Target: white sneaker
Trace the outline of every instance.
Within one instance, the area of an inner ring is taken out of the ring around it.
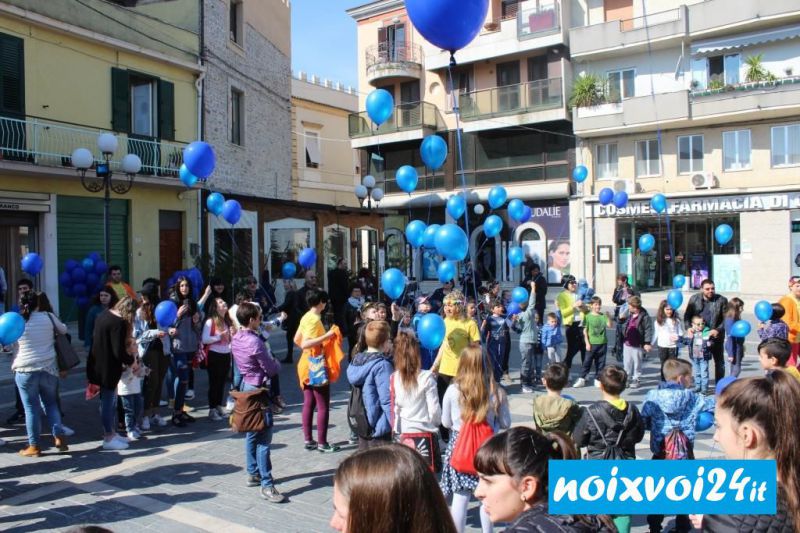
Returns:
[[[228,414],[232,413],[235,407],[235,402],[233,398],[229,397],[226,403],[225,410],[227,414]]]
[[[160,400],[159,402],[159,406],[161,407],[165,407],[169,405],[169,402],[165,400]]]
[[[586,383],[584,378],[578,378],[575,382],[573,386],[573,387],[577,388],[584,387]]]
[[[594,386],[595,388],[599,388],[601,386],[601,382],[597,379],[595,379],[594,382]]]
[[[124,450],[130,447],[129,446],[128,442],[127,442],[114,438],[110,440],[104,440],[102,447],[105,450]]]
[[[209,409],[209,419],[212,421],[218,421],[222,420],[222,418],[216,408],[213,408]]]
[[[193,389],[188,389],[185,394],[185,399],[189,400],[194,399],[195,395],[195,393]]]
[[[68,436],[73,436],[75,433],[75,431],[67,426],[63,424],[61,426],[63,435]]]
[[[127,433],[127,440],[130,442],[136,441],[142,438],[142,437],[141,433],[136,429],[134,429]]]
[[[224,419],[227,418],[228,414],[222,406],[218,406],[215,408],[218,413],[220,416],[220,417]]]
[[[149,417],[145,416],[142,420],[141,425],[141,429],[145,431],[149,431],[151,428],[150,421]]]
[[[168,423],[166,419],[157,414],[150,416],[150,420],[151,426],[158,427],[165,427]]]
[[[640,385],[639,380],[637,379],[635,379],[631,382],[630,387],[632,389],[638,389]]]
[[[526,386],[523,386],[521,390],[523,394],[524,393],[529,394],[534,392],[534,389],[530,387]]]

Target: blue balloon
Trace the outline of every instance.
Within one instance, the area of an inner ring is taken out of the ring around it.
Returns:
[[[463,194],[459,193],[450,197],[447,201],[447,210],[451,217],[457,220],[462,217],[466,209],[466,201],[464,198]]]
[[[218,217],[222,212],[225,201],[225,199],[223,195],[217,192],[213,192],[207,197],[206,204],[209,211]]]
[[[78,283],[83,283],[86,278],[86,274],[85,270],[81,267],[75,267],[70,273],[73,284]]]
[[[495,215],[491,215],[486,218],[483,226],[484,232],[488,238],[492,238],[496,236],[501,232],[503,225],[503,221],[499,216]]]
[[[773,311],[771,303],[765,300],[760,300],[755,305],[755,315],[759,321],[766,321],[771,319]]]
[[[94,262],[91,258],[87,257],[82,260],[81,265],[83,269],[87,272],[87,274],[94,271]]]
[[[667,208],[667,201],[665,196],[660,193],[656,193],[652,198],[650,202],[651,208],[658,213],[664,212]]]
[[[574,168],[572,175],[574,180],[578,183],[582,183],[587,179],[588,175],[588,170],[586,166],[582,165],[579,165]]]
[[[523,211],[522,217],[519,221],[520,223],[524,223],[530,220],[532,216],[532,209],[527,205],[525,205]]]
[[[514,246],[509,249],[508,254],[508,259],[510,264],[514,267],[518,267],[525,260],[525,256],[524,250],[518,246]]]
[[[624,191],[619,191],[614,194],[613,200],[614,206],[620,209],[624,208],[627,204],[628,200],[628,194]]]
[[[91,299],[87,296],[79,296],[76,300],[76,304],[82,309],[87,309],[91,303]]]
[[[394,100],[392,94],[384,89],[375,89],[366,97],[366,106],[367,114],[374,123],[379,126],[388,120],[391,116],[394,110]]]
[[[198,182],[198,177],[192,174],[186,166],[186,164],[182,164],[179,170],[179,177],[182,183],[188,188],[192,188]]]
[[[59,276],[59,284],[64,288],[73,286],[72,285],[72,280],[69,272],[62,272]]]
[[[282,275],[283,279],[290,279],[294,278],[297,270],[295,263],[287,262],[282,265]]]
[[[735,376],[726,376],[717,381],[715,388],[715,395],[718,396],[732,383],[738,378]]]
[[[725,245],[730,242],[733,236],[733,229],[727,224],[722,224],[717,226],[714,233],[717,241],[720,245]]]
[[[425,223],[420,220],[412,220],[406,227],[405,232],[406,238],[410,245],[415,248],[418,248],[423,245],[425,231],[427,227]]]
[[[22,270],[32,276],[36,276],[40,272],[43,267],[43,261],[37,253],[33,252],[28,252],[21,260],[21,264]]]
[[[710,428],[714,425],[714,414],[710,412],[706,411],[701,411],[698,415],[696,421],[696,431],[704,431]]]
[[[101,259],[95,262],[94,271],[98,276],[100,276],[106,273],[108,269],[108,266],[106,262]]]
[[[401,296],[405,290],[406,284],[406,277],[398,268],[390,268],[385,271],[381,277],[381,286],[383,290],[390,299],[395,300]]]
[[[201,141],[194,141],[186,147],[183,154],[184,164],[191,174],[202,180],[208,179],[213,172],[216,164],[216,157],[213,148],[208,143]]]
[[[10,345],[17,341],[22,335],[25,329],[25,321],[19,313],[10,311],[0,315],[0,345]]]
[[[240,220],[242,212],[241,206],[237,200],[232,199],[224,201],[222,212],[222,216],[225,220],[231,224],[236,224]]]
[[[471,42],[477,36],[486,20],[488,9],[488,0],[406,0],[405,4],[408,15],[414,26],[427,41],[441,49],[454,52],[463,48]]]
[[[102,259],[102,256],[98,253],[100,252],[92,252],[87,256],[90,258],[96,263]]]
[[[70,272],[80,265],[81,264],[77,261],[73,259],[69,259],[65,261],[64,269],[66,272]]]
[[[316,251],[312,248],[304,248],[300,253],[298,257],[298,261],[303,268],[309,269],[315,266],[317,258]]]
[[[507,192],[505,188],[501,186],[495,186],[490,189],[488,196],[488,203],[492,209],[497,209],[504,205],[506,201],[507,197]]]
[[[77,283],[73,285],[72,289],[75,296],[79,297],[83,296],[87,296],[86,295],[88,291],[88,287],[83,283]]]
[[[93,272],[88,272],[86,278],[85,283],[89,290],[89,293],[93,291],[100,281],[99,276]]]
[[[639,248],[641,252],[645,253],[649,252],[653,249],[655,245],[655,239],[651,234],[647,233],[640,236],[638,243]]]
[[[436,231],[434,242],[437,252],[447,260],[456,261],[461,261],[467,257],[469,250],[469,240],[466,234],[462,228],[455,224],[445,224]]]
[[[157,323],[161,328],[172,326],[177,318],[177,306],[172,300],[164,300],[157,305],[154,312]]]
[[[428,135],[423,140],[420,147],[420,151],[421,157],[426,166],[432,170],[438,170],[444,163],[447,157],[448,151],[447,145],[444,139],[437,135]]]
[[[454,279],[456,275],[456,267],[454,262],[448,260],[446,261],[442,261],[438,266],[437,270],[438,278],[441,283],[445,283],[449,281]]]
[[[506,310],[506,315],[508,316],[512,316],[520,313],[521,312],[521,308],[519,304],[515,302],[512,301],[508,306]]]
[[[442,343],[445,335],[445,325],[442,317],[434,313],[427,313],[421,317],[417,325],[417,334],[423,347],[430,350],[438,349]]]
[[[404,165],[396,170],[395,177],[398,187],[405,192],[409,193],[409,194],[416,190],[418,183],[418,173],[414,167],[408,165]]]
[[[525,288],[521,287],[516,287],[512,290],[511,297],[512,301],[520,304],[528,302],[529,297],[529,293]]]
[[[730,333],[731,337],[743,338],[747,336],[751,331],[751,326],[748,321],[742,320],[738,320],[732,325]]]
[[[430,224],[425,230],[423,236],[423,244],[425,248],[434,249],[436,248],[436,242],[435,244],[436,235],[439,229],[440,229],[440,225],[436,224]]]
[[[509,217],[513,220],[517,222],[521,222],[524,215],[524,211],[525,205],[520,199],[513,199],[509,201],[507,209]]]
[[[682,289],[686,282],[686,280],[685,276],[681,274],[678,274],[674,276],[673,281],[673,288],[678,289]]]
[[[614,197],[614,193],[613,189],[607,187],[600,190],[598,197],[599,201],[601,205],[605,206],[613,202]]]
[[[683,295],[681,291],[676,289],[673,289],[668,292],[667,297],[667,303],[675,310],[679,309],[683,302]]]

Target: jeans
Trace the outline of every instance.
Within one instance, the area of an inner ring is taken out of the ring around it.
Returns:
[[[29,444],[33,446],[38,446],[38,438],[40,433],[41,413],[40,404],[43,405],[50,425],[53,436],[58,436],[63,434],[61,423],[61,416],[56,402],[58,378],[44,371],[37,371],[33,372],[15,372],[15,382],[19,391],[25,414],[26,428]]]
[[[101,404],[101,419],[105,434],[108,435],[115,433],[115,425],[117,396],[116,389],[109,389],[101,388],[100,394]]]
[[[573,357],[580,351],[581,357],[581,363],[585,361],[586,352],[585,347],[585,340],[582,326],[576,322],[565,327],[565,335],[567,342],[567,349],[564,362],[568,369],[571,369]]]
[[[231,361],[231,353],[220,353],[209,350],[207,359],[208,385],[208,403],[209,409],[222,406],[225,388],[225,384],[230,367]]]
[[[640,369],[643,353],[643,348],[623,345],[622,353],[623,357],[623,366],[630,379],[638,382],[642,374]]]
[[[536,377],[541,375],[541,367],[542,357],[541,353],[535,353],[535,348],[536,344],[532,342],[519,342],[521,363],[520,378],[522,386],[532,386],[533,382],[533,373]]]
[[[175,394],[174,411],[178,413],[182,412],[185,402],[185,397],[189,376],[189,360],[194,357],[194,353],[182,352],[177,352],[172,354],[171,363],[171,369],[174,376],[175,376],[174,387]]]
[[[737,351],[738,353],[733,356],[733,360],[730,364],[730,375],[738,378],[740,374],[742,365],[743,355],[742,351]]]
[[[143,388],[143,392],[144,408],[149,410],[158,408],[159,406],[163,384],[170,362],[169,356],[164,354],[162,349],[148,349],[143,358],[143,362],[150,370],[150,374],[144,379]]]
[[[709,384],[709,360],[702,358],[699,359],[693,358],[691,360],[692,364],[695,384],[695,388],[701,392],[706,392]]]
[[[270,445],[272,440],[271,417],[271,413],[268,408],[264,413],[265,417],[265,429],[259,432],[245,432],[245,448],[246,468],[249,475],[260,474],[262,487],[273,487],[272,466],[270,454]],[[242,383],[242,392],[258,389],[259,387],[245,383]]]
[[[592,363],[594,363],[595,371],[595,378],[599,378],[599,373],[602,371],[606,364],[607,344],[603,343],[604,344],[596,344],[590,345],[591,349],[589,354],[585,359],[582,368],[581,378],[586,379],[591,371]]]
[[[495,340],[490,338],[487,342],[486,347],[492,367],[495,381],[500,382],[502,378],[504,370],[503,367],[505,347],[507,343],[506,339]]]
[[[231,389],[234,390],[240,391],[241,389],[243,378],[232,356],[231,358],[232,372],[232,376]]]
[[[141,393],[121,396],[124,412],[124,416],[126,431],[129,434],[138,427],[143,413],[143,397]]]

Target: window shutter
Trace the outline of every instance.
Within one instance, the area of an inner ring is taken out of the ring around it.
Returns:
[[[112,67],[112,131],[127,133],[130,131],[131,120],[130,115],[131,112],[129,74],[127,70]]]
[[[0,113],[15,115],[25,115],[24,97],[24,52],[22,39],[0,33]]]
[[[158,113],[159,135],[160,139],[174,141],[175,137],[174,96],[174,83],[159,79],[158,86]]]

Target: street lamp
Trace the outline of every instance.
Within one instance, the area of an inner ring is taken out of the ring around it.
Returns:
[[[95,177],[87,176],[87,172],[95,162],[93,153],[88,148],[78,148],[71,154],[71,161],[80,176],[83,187],[88,191],[94,193],[104,190],[104,258],[106,262],[110,262],[110,194],[111,190],[120,195],[125,194],[131,189],[135,176],[140,170],[142,166],[141,159],[136,154],[128,154],[121,160],[121,168],[127,179],[123,181],[112,181],[113,174],[110,167],[111,158],[118,148],[118,141],[116,136],[110,133],[103,133],[98,136],[97,145],[103,157],[103,161],[96,164],[95,171]]]
[[[371,175],[367,175],[362,180],[362,184],[354,186],[354,193],[359,201],[359,203],[363,208],[363,200],[366,198],[368,202],[367,208],[372,210],[372,201],[375,200],[377,206],[384,196],[384,191],[381,187],[376,187],[376,179]]]

